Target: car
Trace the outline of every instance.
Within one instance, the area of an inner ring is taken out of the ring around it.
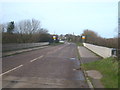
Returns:
[[[66,41],[61,40],[58,42],[63,43]]]

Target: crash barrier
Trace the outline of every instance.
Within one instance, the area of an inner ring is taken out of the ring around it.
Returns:
[[[24,43],[18,44],[14,43],[13,45],[13,43],[9,44],[3,44],[2,47],[2,51],[9,51],[22,49],[27,48],[35,47],[47,45],[50,43],[48,42],[42,42],[40,43]]]
[[[97,54],[102,57],[105,58],[113,56],[116,56],[117,52],[117,50],[113,48],[109,48],[101,46],[93,45],[94,44],[83,43],[84,47],[85,47],[89,49]]]

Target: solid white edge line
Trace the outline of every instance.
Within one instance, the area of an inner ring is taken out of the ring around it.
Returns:
[[[1,74],[0,75],[1,76],[8,73],[17,69],[23,66],[24,65],[20,65],[16,67],[3,73]]]

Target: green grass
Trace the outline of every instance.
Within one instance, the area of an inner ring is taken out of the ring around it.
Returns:
[[[83,46],[83,44],[79,42],[77,42],[76,45],[79,46]]]
[[[116,58],[107,58],[105,59],[104,59],[97,61],[85,64],[82,64],[82,67],[86,70],[98,70],[100,72],[101,72],[102,76],[103,74],[103,79],[102,77],[101,81],[105,88],[118,88],[118,64],[117,60],[114,59]]]

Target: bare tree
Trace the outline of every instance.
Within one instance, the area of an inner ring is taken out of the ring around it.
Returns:
[[[86,36],[86,42],[90,43],[94,43],[93,44],[97,42],[98,37],[97,33],[91,30],[87,30],[89,29],[85,30],[84,30],[82,35]]]
[[[118,38],[117,37],[111,38],[105,38],[101,37],[95,32],[91,30],[84,30],[83,34],[81,34],[86,36],[86,42],[89,43],[97,45],[104,46],[112,48],[117,48],[118,46]]]
[[[12,24],[8,24],[10,25],[7,27],[6,26],[4,31],[3,29],[3,43],[28,43],[35,42],[50,41],[47,39],[51,38],[48,36],[50,36],[47,29],[41,28],[40,21],[33,19],[31,20],[24,20],[17,23],[15,23],[14,30],[14,34],[13,32],[13,28]],[[10,33],[8,32],[9,30],[10,32]]]
[[[31,20],[24,20],[20,22],[16,25],[17,29],[17,32],[23,34],[32,34],[36,32],[39,32],[37,31],[41,29],[40,21],[33,19]]]
[[[19,34],[19,38],[20,37],[18,41],[20,41],[24,43],[29,42],[35,41],[31,39],[33,39],[33,34],[37,33],[41,28],[40,21],[33,19],[31,20],[26,20],[20,21],[20,22],[16,24],[16,31],[15,32]],[[37,36],[36,35],[36,37],[37,37]]]

